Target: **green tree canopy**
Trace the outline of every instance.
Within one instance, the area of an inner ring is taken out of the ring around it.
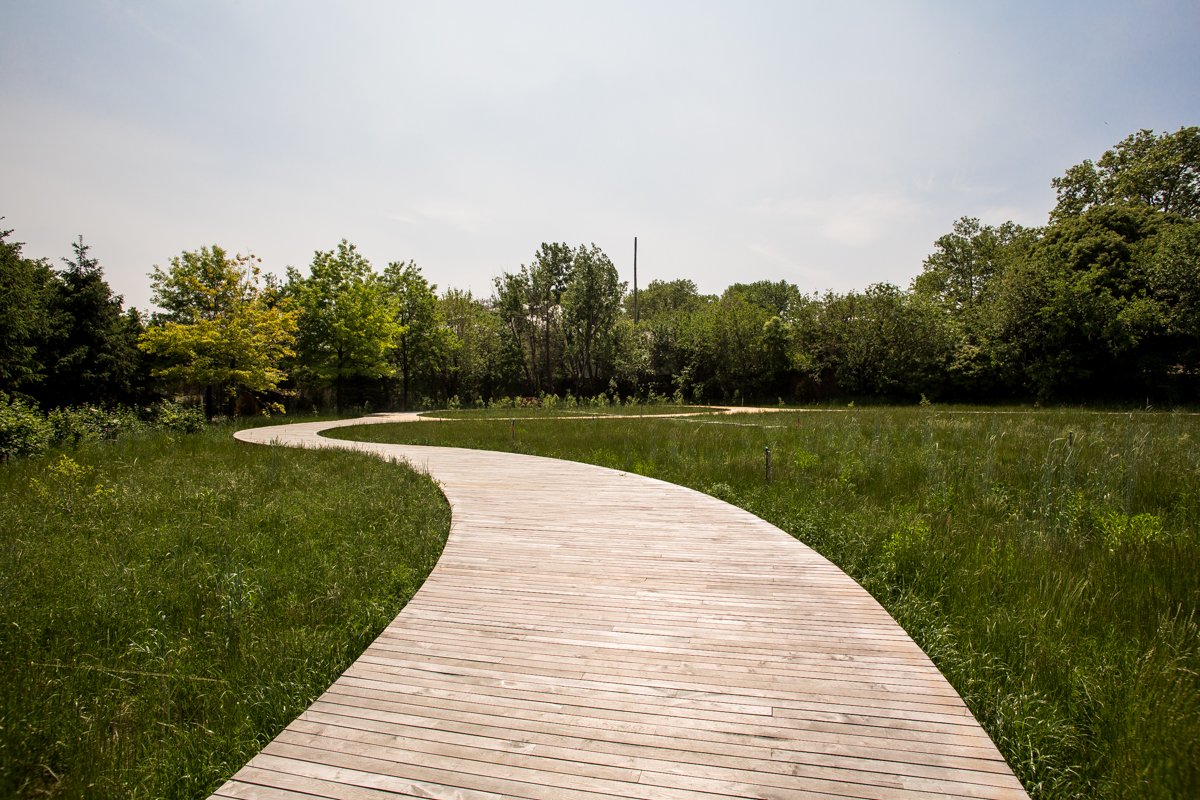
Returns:
[[[508,332],[511,345],[524,352],[527,392],[555,392],[557,369],[562,366],[566,347],[562,311],[562,299],[567,287],[575,253],[565,243],[542,243],[530,264],[521,266],[516,273],[504,273],[494,280],[495,292],[493,305]]]
[[[668,281],[654,280],[639,291],[638,305],[641,321],[651,320],[665,314],[696,311],[707,299],[699,293],[695,283],[689,279],[678,279]],[[626,313],[632,316],[632,295],[626,297],[625,306]]]
[[[139,347],[159,360],[152,374],[167,382],[204,387],[206,413],[212,417],[221,401],[231,414],[237,411],[236,402],[240,394],[260,395],[277,390],[286,376],[281,362],[294,354],[297,312],[269,301],[260,288],[260,260],[252,256],[229,256],[219,246],[184,253],[172,259],[169,269],[153,268],[154,301],[166,311],[142,334]]]
[[[52,331],[50,307],[55,285],[55,276],[52,269],[43,261],[23,258],[21,243],[9,241],[12,230],[0,230],[0,392],[26,392],[35,388],[45,377],[45,344]]]
[[[142,355],[137,346],[142,331],[139,317],[124,313],[122,298],[113,294],[97,260],[89,255],[89,246],[80,238],[72,245],[74,258],[63,260],[65,267],[58,275],[50,305],[50,318],[53,329],[46,347],[47,378],[38,393],[43,405],[64,406],[94,403],[109,405],[132,401],[136,396],[141,371]]]
[[[577,387],[581,392],[592,393],[601,390],[605,375],[612,375],[617,358],[616,348],[618,341],[615,328],[626,284],[620,281],[616,269],[610,260],[595,244],[587,247],[581,245],[572,254],[565,288],[561,296],[561,316],[566,348],[566,360]]]
[[[1056,220],[1080,214],[1094,207],[1121,203],[1145,205],[1156,210],[1191,218],[1200,217],[1200,126],[1182,127],[1174,133],[1155,135],[1152,130],[1144,129],[1132,134],[1104,153],[1096,163],[1087,160],[1068,169],[1063,176],[1051,181],[1057,193],[1057,204],[1051,216]]]
[[[501,316],[467,291],[450,289],[438,300],[439,318],[444,322],[447,340],[444,357],[440,362],[440,380],[444,396],[475,400],[487,400],[498,395],[518,391],[523,379],[524,354],[507,334]]]
[[[410,389],[415,381],[423,382],[425,389],[429,389],[437,372],[439,360],[445,356],[447,344],[446,330],[442,322],[435,292],[437,287],[426,280],[414,262],[390,262],[383,274],[383,281],[390,296],[395,313],[395,320],[402,329],[392,356],[395,369],[400,375],[403,408],[410,408]]]
[[[339,411],[343,408],[345,382],[352,378],[376,379],[391,376],[394,371],[390,357],[406,327],[397,320],[398,312],[384,282],[354,245],[343,239],[333,251],[316,251],[307,278],[291,267],[288,271],[287,294],[294,300],[299,311],[299,335],[297,343],[297,359],[304,375],[318,383],[333,387],[336,407]]]
[[[861,293],[852,291],[843,295],[827,294],[808,324],[815,327],[802,333],[812,350],[814,369],[827,380],[832,380],[840,391],[854,395],[912,399],[924,394],[934,395],[942,389],[952,345],[946,314],[925,296],[905,292],[891,284],[874,284]]]
[[[963,217],[953,224],[952,232],[936,239],[934,252],[925,259],[922,272],[913,280],[912,289],[942,304],[953,313],[959,313],[988,300],[997,279],[1013,261],[1024,256],[1037,233],[1010,221],[995,227],[982,224],[977,218]]]

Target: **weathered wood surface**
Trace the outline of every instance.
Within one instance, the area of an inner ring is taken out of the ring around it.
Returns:
[[[438,480],[453,509],[452,529],[442,558],[418,594],[369,648],[313,705],[213,795],[218,798],[578,798],[916,798],[921,797],[1018,798],[1027,797],[994,745],[935,666],[870,595],[826,559],[758,517],[703,494],[664,482],[593,466],[529,456],[449,448],[343,442],[319,437],[317,431],[358,421],[298,424],[241,431],[242,441],[360,450],[409,462]]]

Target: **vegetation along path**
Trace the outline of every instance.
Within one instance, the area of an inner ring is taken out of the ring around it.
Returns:
[[[453,509],[452,529],[441,560],[413,600],[350,668],[306,711],[213,795],[224,798],[656,798],[928,797],[1015,798],[1027,796],[991,741],[931,661],[866,591],[818,553],[752,514],[688,488],[601,467],[531,456],[463,449],[338,441],[318,435],[332,426],[417,419],[411,415],[382,415],[366,419],[240,430],[243,441],[305,447],[349,448],[409,462],[438,480]]]

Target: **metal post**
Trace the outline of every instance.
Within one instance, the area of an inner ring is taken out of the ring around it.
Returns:
[[[515,446],[515,418],[510,421],[510,433],[511,443]]]
[[[764,447],[765,455],[765,470],[766,482],[771,482],[771,457],[770,446]]]

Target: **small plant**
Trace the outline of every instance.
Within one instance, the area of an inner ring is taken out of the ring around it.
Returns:
[[[1142,513],[1131,516],[1115,511],[1100,513],[1098,520],[1106,546],[1113,552],[1123,548],[1138,548],[1162,541],[1166,538],[1161,518],[1154,514]]]
[[[801,471],[807,471],[815,469],[818,465],[820,461],[819,457],[815,454],[802,449],[797,451],[794,457],[794,463],[797,469]]]
[[[887,573],[893,576],[901,576],[908,572],[920,569],[920,565],[928,547],[931,531],[928,521],[922,518],[911,518],[905,520],[894,529],[884,544],[882,554],[882,566]]]
[[[102,481],[93,481],[94,468],[80,463],[64,453],[46,468],[44,480],[35,478],[30,481],[30,488],[39,498],[66,514],[73,514],[81,503],[98,500],[113,494],[114,490]]]
[[[705,489],[705,492],[710,495],[726,502],[733,503],[737,503],[737,494],[732,486],[726,482],[719,482],[708,485]]]

